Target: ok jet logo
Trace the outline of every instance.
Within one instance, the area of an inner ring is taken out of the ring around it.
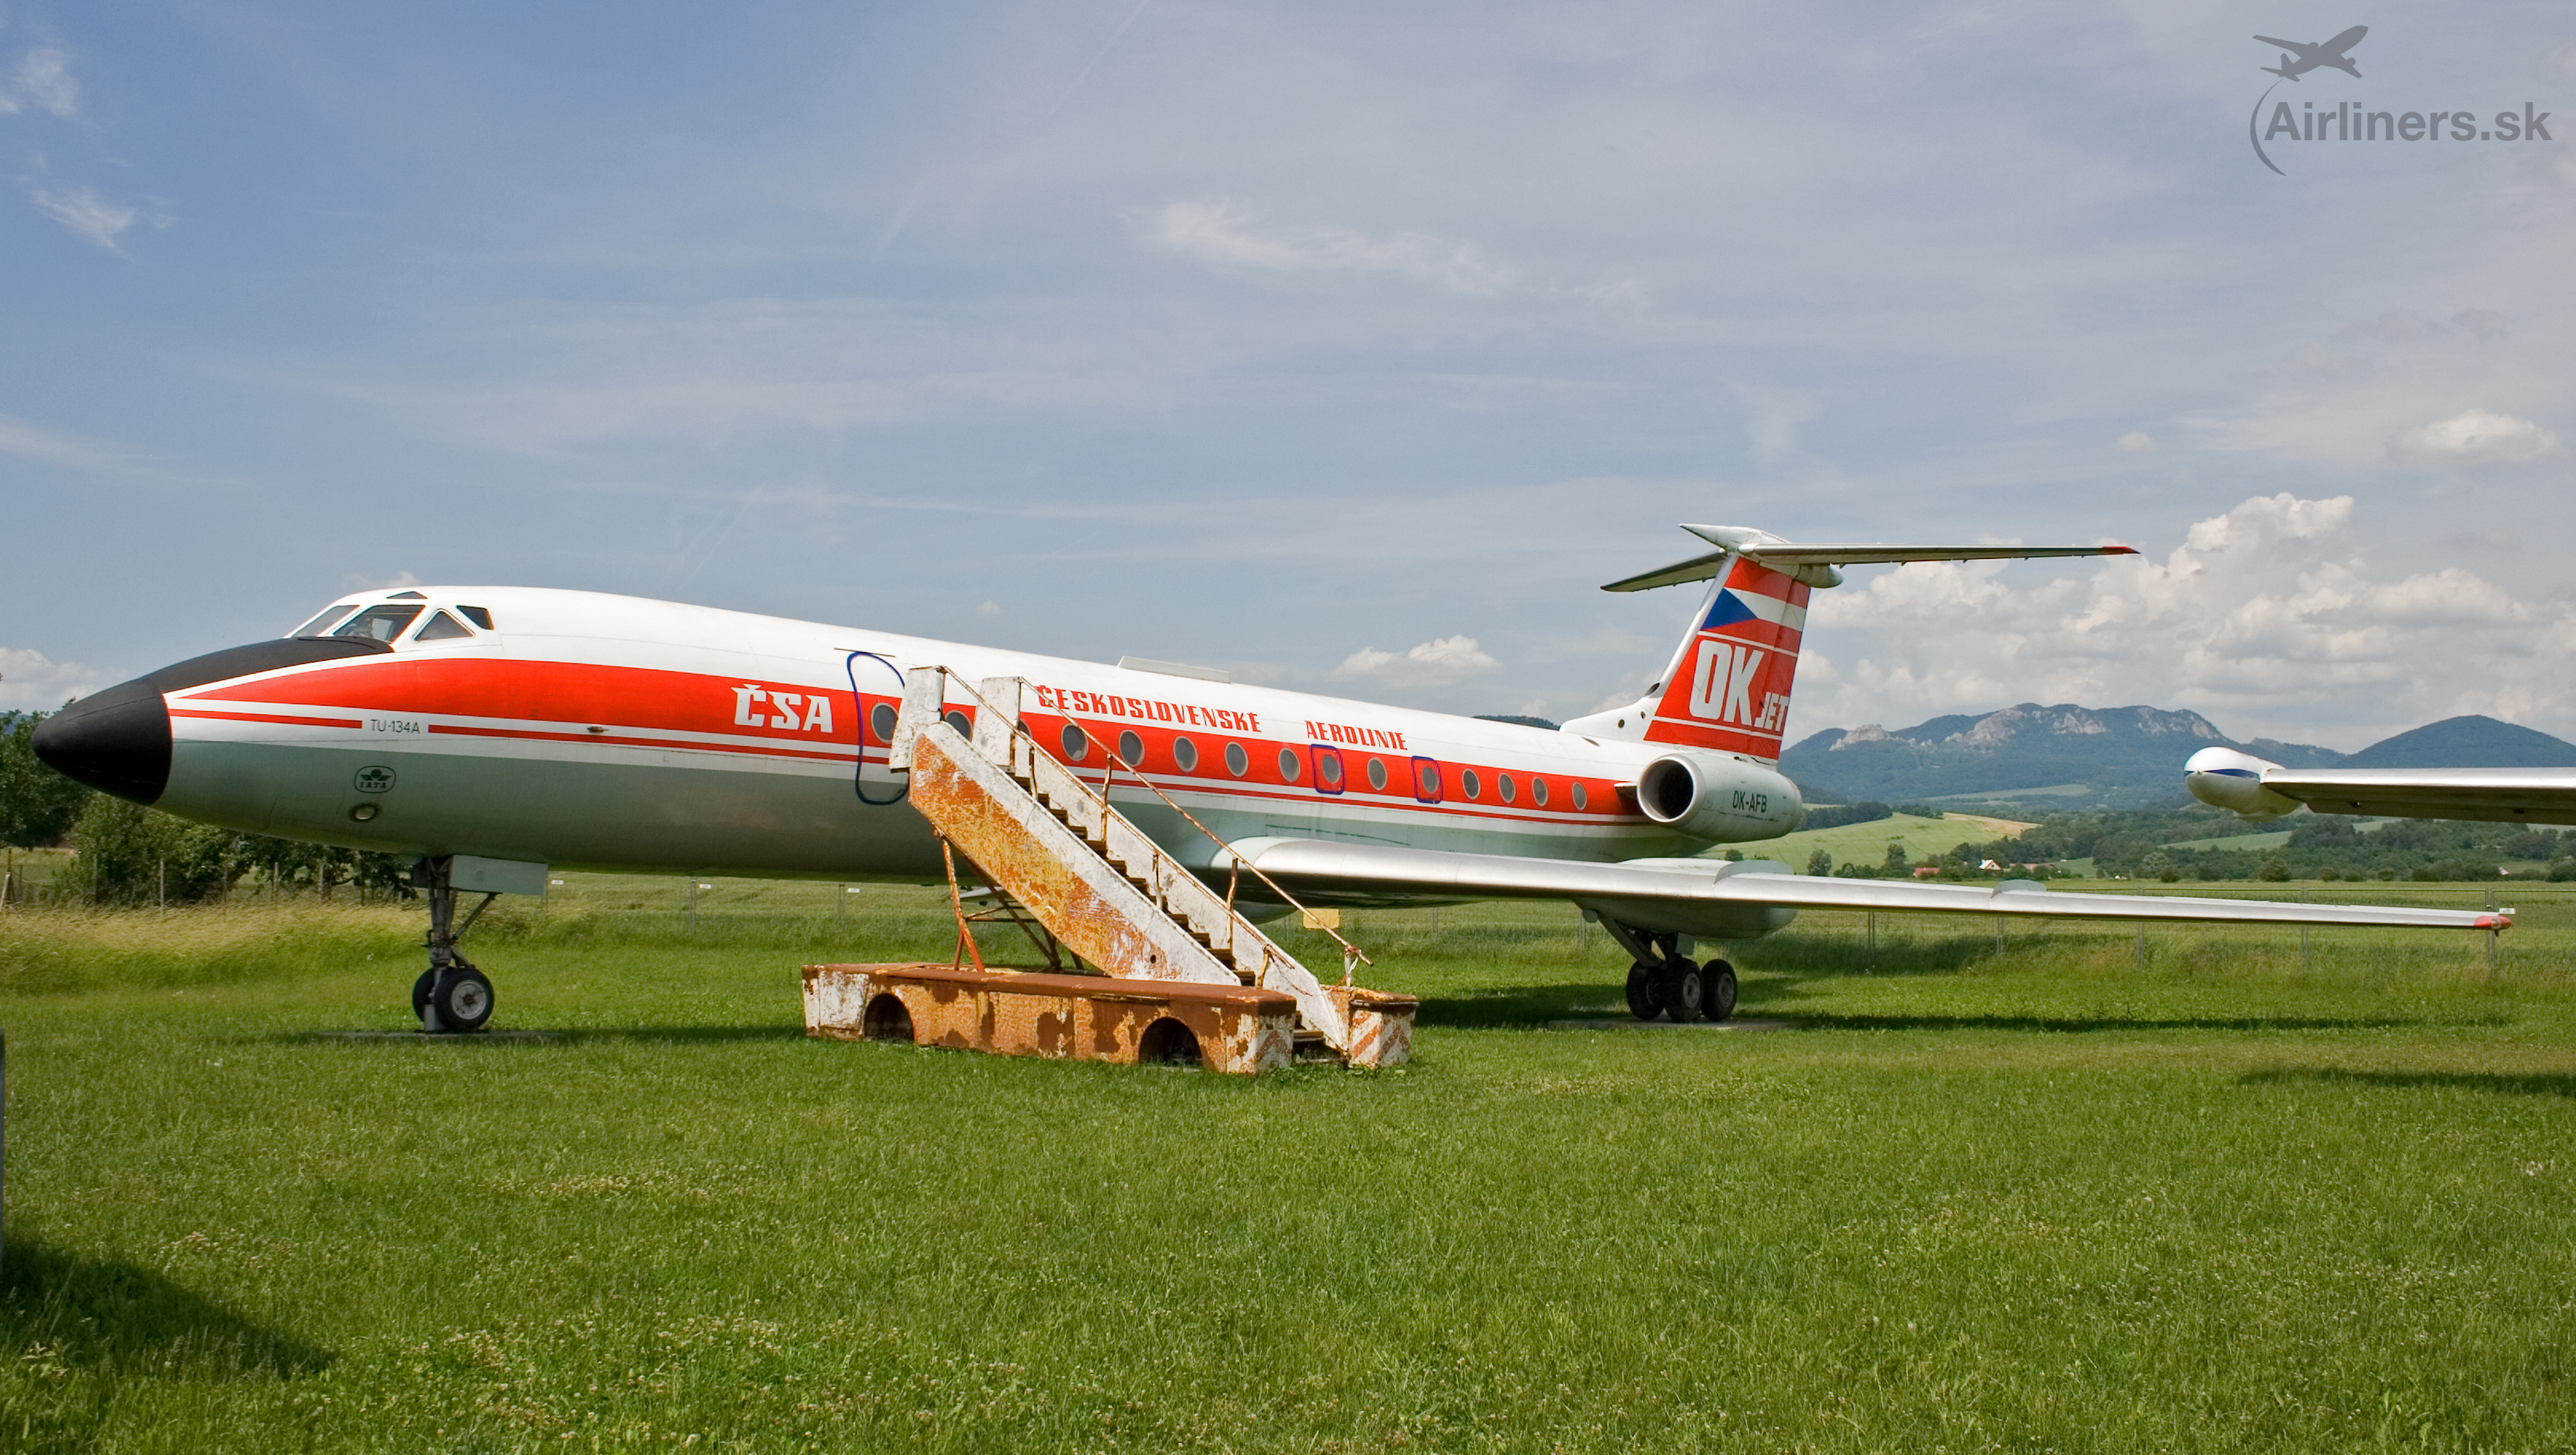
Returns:
[[[827,694],[815,693],[809,699],[802,694],[765,688],[757,684],[741,684],[732,689],[738,701],[733,723],[739,726],[811,731],[828,734],[833,731],[831,704]]]
[[[1758,716],[1752,706],[1752,694],[1760,665],[1766,654],[1762,650],[1711,637],[1699,643],[1689,710],[1696,717],[1777,734],[1789,699],[1785,693],[1765,692]]]

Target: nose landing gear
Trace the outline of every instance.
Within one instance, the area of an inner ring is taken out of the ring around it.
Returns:
[[[498,894],[488,892],[459,926],[455,921],[456,892],[451,877],[452,859],[445,856],[417,861],[413,874],[414,886],[425,890],[429,897],[430,925],[427,938],[430,966],[414,983],[411,1002],[427,1034],[471,1033],[483,1029],[490,1019],[496,1000],[490,980],[457,951],[456,944]]]

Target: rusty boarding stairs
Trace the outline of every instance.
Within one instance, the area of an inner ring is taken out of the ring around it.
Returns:
[[[1267,990],[1294,999],[1298,1052],[1370,1067],[1399,1065],[1409,1054],[1414,1000],[1370,991],[1349,983],[1365,957],[1336,934],[1345,956],[1342,984],[1328,987],[1235,908],[1232,895],[1209,887],[1116,809],[1105,794],[1037,746],[1021,719],[1026,684],[1018,677],[986,678],[965,691],[977,708],[967,734],[947,712],[953,674],[936,667],[913,671],[891,740],[889,766],[909,774],[909,800],[941,837],[1077,959],[1110,979],[1189,982]],[[1090,743],[1112,771],[1171,801],[1095,737]],[[961,910],[961,948],[973,951]],[[1296,905],[1286,893],[1268,885],[1281,901]]]

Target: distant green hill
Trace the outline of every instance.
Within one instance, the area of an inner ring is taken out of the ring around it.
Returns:
[[[1950,715],[1894,731],[1874,725],[1817,733],[1786,750],[1780,767],[1817,803],[1898,802],[2010,804],[2028,810],[2022,816],[2090,809],[2182,806],[2181,766],[2201,746],[2228,745],[2289,767],[2576,767],[2576,744],[2484,716],[2459,716],[2396,735],[2348,757],[2321,747],[2262,739],[2238,743],[2198,713],[2137,706],[2107,709],[2026,703],[1982,716]]]
[[[2134,706],[2107,709],[2027,703],[1982,716],[1952,715],[1894,731],[1872,725],[1815,734],[1786,751],[1781,767],[1818,802],[2018,799],[2052,812],[2091,807],[2147,807],[2182,801],[2181,764],[2194,750],[2211,745],[2235,746],[2293,766],[2319,766],[2339,759],[2327,749],[2278,742],[2236,743],[2198,713]]]
[[[2373,768],[2576,767],[2576,745],[2553,736],[2478,714],[2447,719],[2389,737],[2341,761],[2343,766]]]

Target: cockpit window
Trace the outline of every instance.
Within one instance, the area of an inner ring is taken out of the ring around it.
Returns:
[[[488,610],[481,606],[459,605],[456,610],[476,626],[487,631],[494,629],[492,618]]]
[[[330,634],[335,637],[352,638],[371,638],[378,641],[390,642],[399,637],[424,608],[416,605],[377,605],[364,610]]]
[[[357,608],[352,604],[338,604],[327,608],[307,623],[287,635],[291,637],[316,637],[326,634],[329,628]]]
[[[414,640],[420,642],[462,638],[470,638],[473,634],[444,610],[432,614],[428,622],[421,627]]]

